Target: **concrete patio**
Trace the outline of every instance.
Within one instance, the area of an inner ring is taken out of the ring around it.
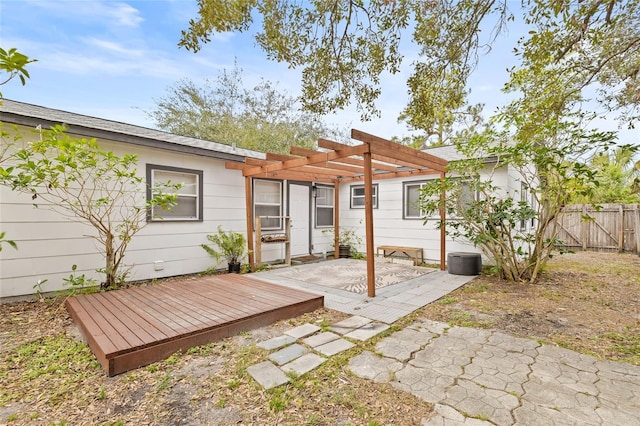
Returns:
[[[355,275],[360,269],[362,278],[366,278],[366,261],[351,259],[335,259],[312,264],[306,264],[255,273],[252,277],[264,281],[317,294],[324,296],[324,307],[352,315],[356,315],[389,324],[434,301],[439,299],[473,279],[474,276],[451,275],[446,272],[430,268],[415,267],[404,264],[397,264],[401,269],[414,272],[412,278],[378,287],[379,283],[388,283],[395,280],[389,276],[397,273],[398,269],[389,270],[385,268],[386,262],[376,262],[376,297],[372,298],[363,294],[341,288],[343,283],[337,282],[326,284],[327,278],[338,280],[340,270],[351,269]],[[416,269],[425,271],[419,276]],[[316,274],[318,279],[308,278]]]

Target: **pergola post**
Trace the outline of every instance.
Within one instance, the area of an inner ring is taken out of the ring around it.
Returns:
[[[334,259],[337,259],[339,256],[339,237],[340,233],[339,218],[339,208],[340,204],[339,202],[340,198],[339,193],[340,188],[339,187],[339,182],[336,181],[334,185]]]
[[[445,202],[446,198],[445,183],[445,172],[441,172],[440,175],[441,183],[440,218],[441,222],[440,233],[440,270],[446,270],[446,215]]]
[[[251,177],[247,176],[245,178],[245,191],[246,213],[247,236],[248,252],[248,261],[252,272],[255,268],[254,249],[254,235],[253,237],[254,230],[252,218],[253,204],[252,196]]]
[[[372,164],[372,159],[371,152],[368,151],[363,154],[364,164],[364,178],[365,200],[365,231],[367,262],[367,288],[369,297],[375,297],[375,269],[374,246],[373,231],[374,233],[373,220],[373,194],[372,183],[373,179]]]

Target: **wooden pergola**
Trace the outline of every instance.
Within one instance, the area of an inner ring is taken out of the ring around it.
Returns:
[[[253,245],[253,219],[252,178],[264,178],[333,184],[335,188],[334,193],[334,218],[335,252],[338,253],[339,219],[339,187],[341,183],[363,181],[365,192],[365,232],[367,264],[368,297],[375,297],[375,281],[373,223],[373,188],[372,184],[374,180],[438,174],[444,180],[447,163],[446,160],[400,144],[360,131],[352,129],[351,138],[363,143],[353,146],[347,145],[323,139],[318,139],[318,147],[326,151],[319,151],[291,146],[290,155],[267,153],[265,160],[246,158],[244,163],[226,162],[226,168],[241,170],[245,179],[246,215],[249,254],[249,262],[254,268]],[[445,226],[440,228],[440,269],[445,270]],[[445,211],[441,207],[440,216],[444,224]]]

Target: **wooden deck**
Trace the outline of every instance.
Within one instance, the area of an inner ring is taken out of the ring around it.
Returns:
[[[102,293],[77,296],[67,299],[66,308],[84,336],[94,354],[110,377],[117,374],[162,360],[178,350],[205,344],[251,329],[267,325],[277,320],[290,318],[323,306],[324,297],[256,280],[245,275],[226,274],[149,286],[142,286]]]

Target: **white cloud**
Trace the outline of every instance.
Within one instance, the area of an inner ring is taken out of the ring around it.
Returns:
[[[144,20],[140,15],[140,11],[125,3],[105,3],[101,5],[107,16],[113,17],[119,25],[134,28],[138,27]]]
[[[38,0],[26,2],[32,7],[36,7],[46,11],[51,17],[79,17],[92,22],[101,22],[109,28],[113,24],[120,27],[137,28],[144,20],[139,10],[126,3],[102,0],[68,1],[64,0],[50,1],[41,1]]]
[[[144,55],[144,51],[139,49],[131,49],[126,47],[121,44],[112,41],[95,38],[92,37],[84,39],[85,43],[91,46],[97,47],[103,50],[116,54],[120,54],[128,56],[134,56],[139,57]]]
[[[73,75],[94,75],[102,77],[111,76],[145,76],[172,79],[180,78],[187,73],[187,66],[183,67],[175,62],[158,55],[154,55],[154,52],[148,52],[145,56],[133,59],[125,56],[114,57],[84,52],[62,52],[58,51],[40,58],[38,63],[50,70]]]

